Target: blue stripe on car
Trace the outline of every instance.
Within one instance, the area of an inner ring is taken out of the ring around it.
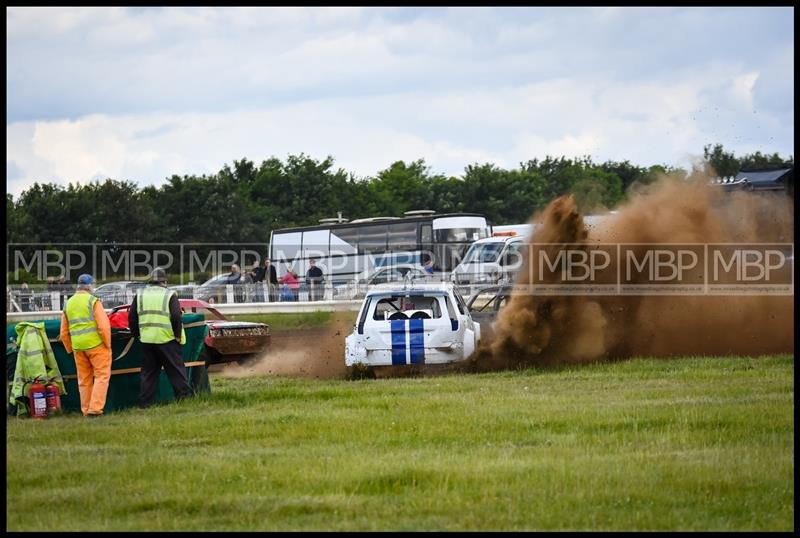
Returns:
[[[391,333],[392,355],[392,365],[406,365],[406,320],[391,320]]]
[[[409,319],[409,333],[410,363],[413,364],[424,364],[425,360],[424,349],[424,344],[423,319]]]

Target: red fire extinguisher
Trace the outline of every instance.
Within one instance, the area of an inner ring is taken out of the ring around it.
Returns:
[[[30,404],[30,416],[34,419],[43,419],[47,417],[47,413],[46,390],[44,385],[36,379],[30,386],[28,393]]]
[[[62,408],[61,407],[60,391],[58,386],[54,383],[50,383],[45,386],[46,396],[46,407],[48,416],[61,412]]]

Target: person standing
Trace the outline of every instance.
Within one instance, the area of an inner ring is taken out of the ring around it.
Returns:
[[[278,280],[278,283],[283,285],[283,289],[281,295],[281,300],[297,301],[300,284],[296,274],[295,274],[291,265],[287,264],[286,267],[286,274]]]
[[[78,277],[76,293],[68,299],[61,317],[60,339],[68,353],[73,353],[76,367],[81,409],[84,416],[97,417],[103,415],[111,374],[112,358],[110,322],[100,300],[92,295],[94,279],[90,274],[83,274]]]
[[[66,276],[62,274],[57,281],[57,285],[60,291],[60,304],[65,305],[67,301],[72,295],[71,286],[67,283]]]
[[[271,264],[271,260],[265,258],[264,263],[264,280],[266,281],[269,294],[269,301],[273,302],[277,300],[277,293],[278,281],[277,272],[275,266]]]
[[[154,402],[159,382],[160,373],[163,366],[174,392],[177,401],[193,394],[182,358],[182,345],[187,341],[182,323],[180,305],[175,291],[166,288],[166,272],[158,267],[151,272],[148,285],[143,289],[138,290],[129,310],[129,327],[134,337],[140,339],[143,356],[139,400],[139,406],[143,408],[150,406]]]
[[[324,275],[321,269],[316,266],[316,259],[313,258],[308,261],[310,266],[306,274],[305,282],[309,287],[309,297],[311,301],[321,300],[322,296],[324,279]]]
[[[22,312],[28,312],[33,311],[33,293],[30,289],[27,283],[23,282],[20,287],[19,296],[19,302]]]
[[[243,277],[242,273],[238,265],[234,264],[231,267],[231,271],[227,278],[226,284],[233,285],[234,297],[234,302],[239,303],[244,302]]]
[[[243,291],[242,298],[243,296],[243,301],[248,303],[252,301],[253,296],[254,292],[254,275],[252,271],[244,272],[240,281],[240,287]]]
[[[259,283],[264,281],[266,271],[265,267],[261,267],[259,263],[255,262],[252,267],[253,283]]]
[[[251,272],[250,271],[254,292],[254,302],[264,302],[263,284],[262,284],[265,272],[258,262],[254,262]]]

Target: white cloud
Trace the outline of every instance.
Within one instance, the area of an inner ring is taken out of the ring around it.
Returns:
[[[791,154],[793,146],[793,22],[782,9],[557,9],[209,8],[87,9],[65,8],[8,8],[7,13],[7,191],[16,194],[33,181],[85,181],[99,175],[157,184],[170,174],[214,173],[225,163],[245,156],[253,160],[302,152],[321,158],[332,154],[340,167],[369,176],[397,159],[425,158],[435,171],[458,175],[468,163],[489,161],[507,167],[537,156],[591,154],[597,159],[630,160],[638,164],[674,163],[716,141],[737,152],[760,150]],[[725,39],[719,28],[748,28],[750,40]]]
[[[373,175],[394,161],[424,158],[436,172],[459,176],[466,165],[485,161],[509,167],[532,158],[591,155],[597,160],[628,160],[643,165],[667,163],[677,165],[691,152],[701,153],[703,144],[718,140],[692,111],[716,108],[714,88],[751,88],[755,80],[752,74],[732,71],[726,80],[700,73],[670,85],[649,83],[615,85],[605,80],[558,80],[494,90],[470,90],[443,94],[416,92],[371,97],[318,99],[267,108],[249,108],[223,113],[134,114],[113,116],[95,114],[72,121],[21,122],[8,125],[8,157],[22,173],[8,188],[14,195],[33,181],[86,181],[98,175],[158,184],[169,174],[206,174],[218,171],[224,164],[243,157],[256,161],[304,152],[320,159],[332,154],[340,166],[361,176]],[[738,98],[730,101],[726,113],[748,117],[750,103]],[[729,149],[750,151],[749,146],[723,139]],[[739,133],[746,133],[754,124],[741,122]],[[777,148],[788,155],[792,146]]]

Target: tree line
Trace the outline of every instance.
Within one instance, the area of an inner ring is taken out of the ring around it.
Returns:
[[[36,183],[17,198],[7,193],[7,242],[143,243],[176,242],[267,242],[271,230],[318,223],[321,218],[335,217],[339,213],[348,219],[376,216],[401,216],[406,210],[431,209],[439,213],[468,211],[484,214],[494,225],[525,223],[533,211],[542,209],[554,198],[572,191],[584,212],[615,207],[635,185],[651,183],[663,174],[687,175],[699,172],[721,176],[734,175],[743,168],[778,166],[793,163],[793,158],[757,153],[737,157],[718,144],[704,147],[704,162],[689,172],[663,165],[639,166],[628,161],[595,163],[588,156],[574,159],[549,157],[521,162],[518,168],[506,169],[490,163],[468,165],[460,178],[433,173],[423,159],[411,162],[397,161],[372,177],[360,178],[336,166],[332,157],[318,160],[304,154],[287,156],[286,161],[273,157],[257,165],[245,157],[211,175],[171,175],[163,185],[140,187],[132,181],[114,179],[64,187],[53,183]]]

